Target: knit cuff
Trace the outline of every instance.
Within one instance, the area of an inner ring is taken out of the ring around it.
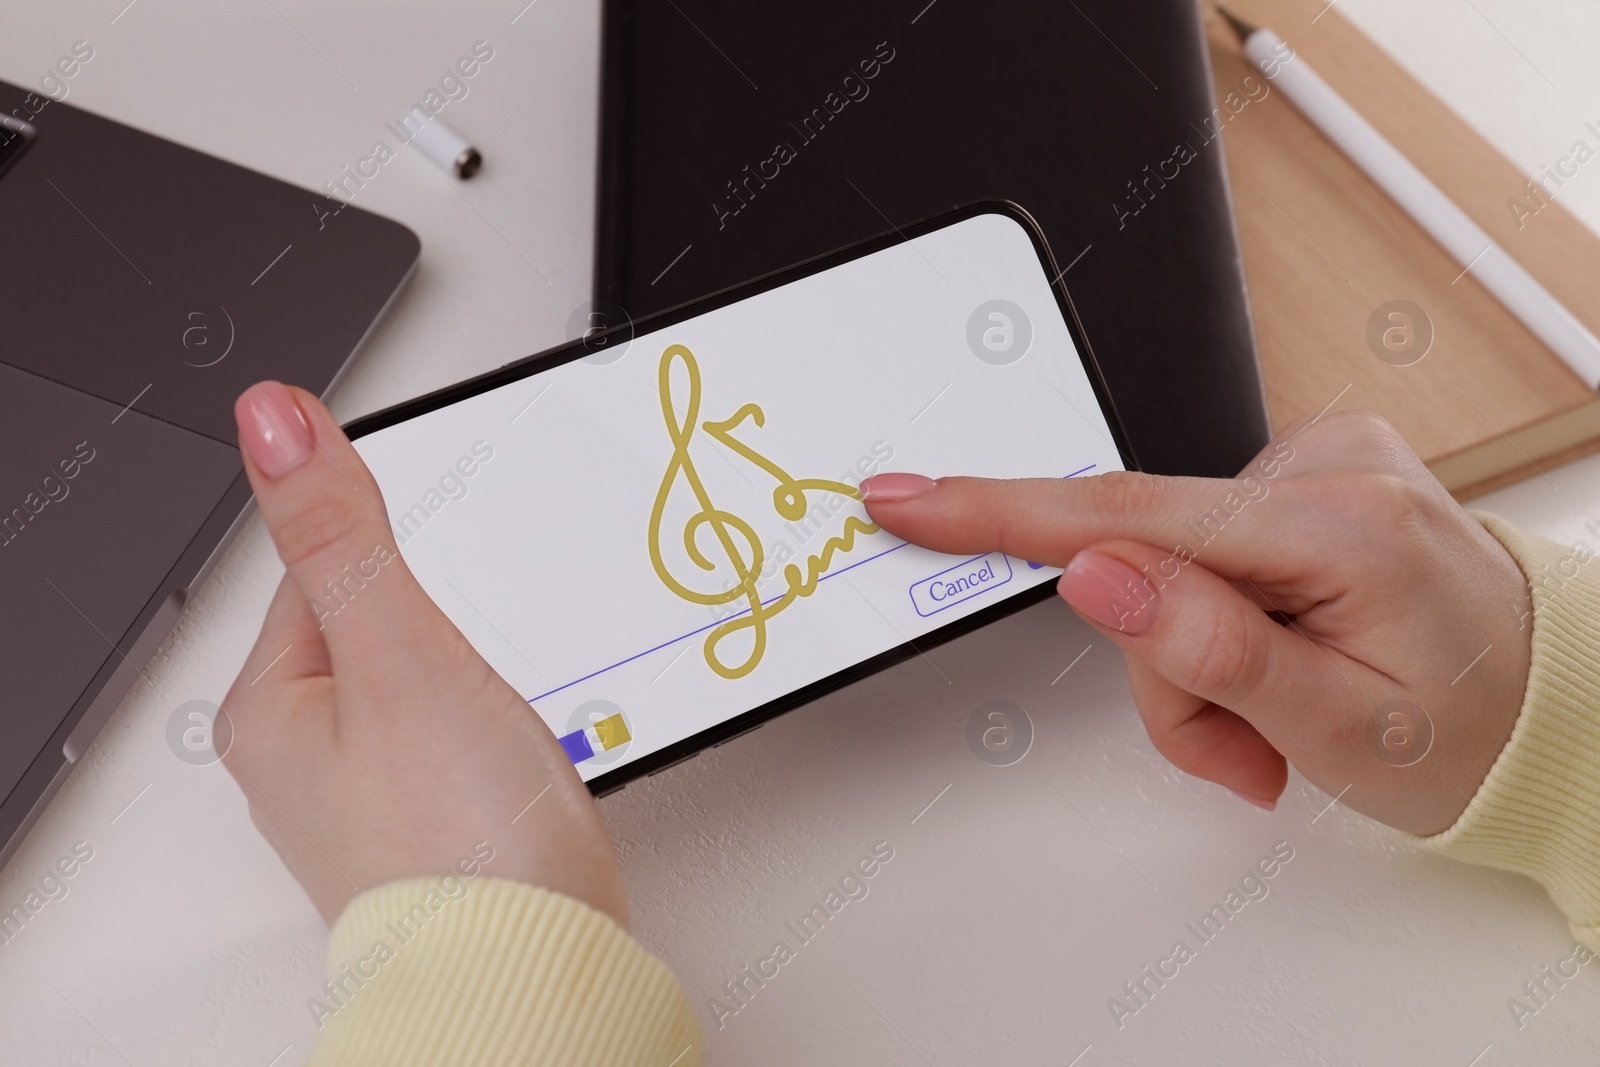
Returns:
[[[1592,947],[1600,948],[1600,710],[1600,564],[1594,563],[1594,549],[1581,541],[1569,548],[1523,532],[1496,516],[1474,511],[1473,516],[1509,551],[1529,581],[1534,612],[1523,623],[1532,626],[1530,673],[1521,711],[1510,738],[1474,797],[1453,827],[1420,841],[1427,848],[1458,859],[1526,874],[1545,885],[1554,902],[1568,917],[1575,935]]]
[[[571,898],[518,882],[486,877],[469,881],[453,877],[398,880],[362,894],[349,905],[331,932],[327,985],[308,1005],[322,1033],[309,1062],[312,1067],[417,1067],[448,1064],[452,1067],[615,1067],[638,1064],[656,1067],[700,1067],[704,1054],[702,1033],[686,998],[667,967],[606,916]]]

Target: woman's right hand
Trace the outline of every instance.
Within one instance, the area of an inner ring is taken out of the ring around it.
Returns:
[[[1125,652],[1136,702],[1155,747],[1177,766],[1270,809],[1287,783],[1286,760],[1341,803],[1398,828],[1426,836],[1447,829],[1462,812],[1511,734],[1527,684],[1533,618],[1526,578],[1501,544],[1455,502],[1395,431],[1377,415],[1346,410],[1285,430],[1235,479],[1174,478],[1122,472],[1067,480],[1001,481],[886,473],[862,483],[864,500],[873,520],[892,533],[941,552],[969,555],[992,551],[1065,568],[1058,590],[1076,611]]]

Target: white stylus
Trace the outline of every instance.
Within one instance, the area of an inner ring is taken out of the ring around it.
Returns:
[[[1329,85],[1272,30],[1251,25],[1218,8],[1242,41],[1244,56],[1287,97],[1298,110],[1422,227],[1470,274],[1591,387],[1600,387],[1600,340],[1511,257]]]

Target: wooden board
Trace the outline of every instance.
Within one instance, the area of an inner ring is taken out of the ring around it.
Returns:
[[[1244,61],[1232,30],[1208,8],[1210,47],[1223,136],[1205,147],[1202,115],[1193,146],[1202,152],[1225,148],[1273,427],[1321,410],[1345,389],[1338,406],[1376,409],[1395,425],[1451,491],[1464,499],[1600,448],[1600,398],[1491,296]],[[1523,174],[1350,23],[1319,0],[1237,0],[1228,8],[1250,23],[1271,27],[1420,169],[1591,329],[1600,332],[1600,239],[1554,200],[1519,222],[1507,203],[1514,198],[1534,207]],[[1380,304],[1407,299],[1424,309],[1434,328],[1432,347],[1421,361],[1402,368],[1379,359],[1367,343],[1368,321]],[[1600,151],[1600,139],[1579,127],[1571,135]]]

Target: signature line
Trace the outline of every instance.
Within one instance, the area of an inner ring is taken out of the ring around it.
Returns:
[[[659,644],[611,665],[599,669],[565,684],[528,698],[530,704],[616,669],[643,657],[691,638],[749,613],[750,609],[746,609]],[[818,580],[819,584],[904,548],[908,546],[908,541],[893,546],[848,566],[821,576]],[[1095,465],[1091,464],[1065,477],[1072,477],[1092,469]],[[767,605],[780,598],[782,593],[761,602]]]
[[[543,699],[578,684],[625,665],[635,660],[693,637],[750,613],[750,608],[741,611],[659,644],[651,648],[553,689],[529,698],[530,703]],[[817,582],[823,582],[908,546],[909,542],[901,543],[842,569],[821,576]],[[781,598],[781,593],[762,601],[763,605],[769,604]]]

